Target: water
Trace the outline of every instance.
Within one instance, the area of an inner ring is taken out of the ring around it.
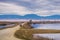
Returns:
[[[40,27],[40,24],[32,24],[33,29],[34,28],[36,28]]]
[[[5,28],[7,26],[0,26],[0,28]]]
[[[32,27],[33,25],[35,29],[53,29],[60,30],[60,24],[58,23],[54,24],[33,24]],[[33,34],[35,35],[44,37],[56,39],[54,40],[60,40],[60,33],[56,34]],[[7,35],[11,34],[11,32],[10,28],[8,31],[10,30],[10,32],[6,32],[5,31],[7,30],[4,30],[4,33],[3,33],[1,29],[0,32],[0,36],[3,34],[5,35],[2,36],[5,37],[4,36],[7,37],[6,34],[9,34]],[[1,26],[0,28],[4,28],[6,26]],[[13,32],[12,31],[12,33],[13,33]],[[1,39],[1,38],[0,38],[0,39]],[[3,38],[2,38],[2,39],[3,39]]]
[[[35,26],[34,28],[39,29],[53,29],[60,30],[60,23],[55,23],[57,24],[36,24],[36,26],[34,24],[33,26]],[[60,40],[60,33],[55,33],[57,34],[33,34],[36,35],[44,37],[51,38],[52,38],[56,40]]]
[[[12,24],[6,25],[8,24],[2,24],[1,26],[0,24],[0,28],[5,28],[10,27],[15,25],[16,24]]]
[[[32,24],[33,27],[37,29],[53,29],[60,30],[60,23],[56,23],[54,24]]]

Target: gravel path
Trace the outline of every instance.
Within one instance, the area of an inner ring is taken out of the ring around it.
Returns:
[[[9,28],[0,30],[0,40],[22,40],[14,37],[14,33],[17,29],[18,31],[19,26],[11,28]]]

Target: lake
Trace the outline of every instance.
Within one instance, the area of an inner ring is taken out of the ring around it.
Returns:
[[[53,29],[60,30],[60,23],[57,23],[53,24],[37,24],[35,26],[35,24],[31,26],[34,26],[34,28],[39,29]],[[44,37],[51,38],[52,38],[56,40],[60,40],[60,33],[55,33],[57,34],[33,34],[36,35]]]

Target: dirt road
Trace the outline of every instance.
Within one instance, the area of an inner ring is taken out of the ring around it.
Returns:
[[[20,40],[22,39],[15,38],[14,35],[15,31],[19,29],[19,26],[16,26],[16,27],[4,29],[0,30],[0,40]]]

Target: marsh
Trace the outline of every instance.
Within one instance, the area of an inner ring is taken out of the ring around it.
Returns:
[[[19,30],[20,26],[18,25],[12,28],[9,28],[1,30],[0,31],[0,40],[21,40],[21,39],[14,37],[14,32],[15,34],[16,30]],[[60,28],[60,24],[35,24],[37,25],[33,24],[35,25],[31,25],[35,27],[33,28],[42,29],[54,29],[59,30]],[[51,38],[52,40],[52,38],[56,40],[60,40],[60,33],[56,34],[33,34],[36,36],[40,36],[46,38]],[[37,26],[37,27],[36,28],[36,26]]]

